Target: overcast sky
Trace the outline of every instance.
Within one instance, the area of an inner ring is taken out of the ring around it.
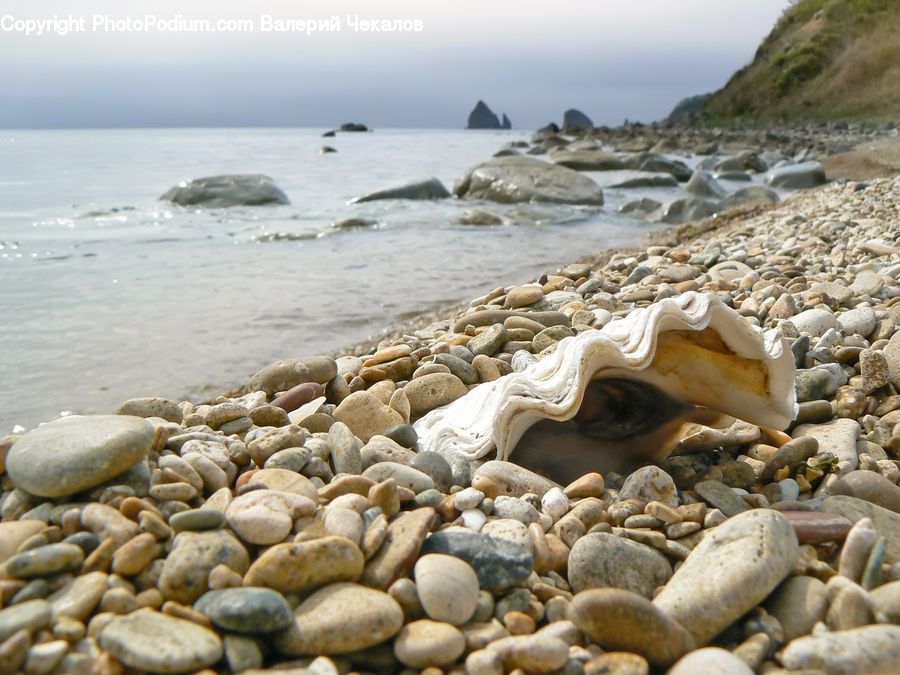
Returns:
[[[77,2],[4,0],[0,5],[0,127],[217,126],[332,126],[351,119],[375,127],[462,127],[477,99],[484,99],[498,115],[506,111],[515,128],[534,128],[560,118],[565,108],[578,107],[599,124],[620,124],[625,118],[649,122],[664,117],[681,98],[721,87],[735,69],[747,64],[788,0],[551,0],[398,0],[355,2],[300,2],[296,0],[257,0],[241,3],[224,0],[158,0],[154,3],[95,0]],[[254,30],[206,32],[104,30],[107,19],[141,21],[149,11],[158,20],[185,26],[192,20],[208,21],[214,29],[220,20],[246,20]],[[340,31],[315,33],[263,32],[267,17],[277,20],[329,18],[339,16]],[[357,15],[365,19],[421,20],[421,32],[356,32],[347,18]],[[24,35],[24,20],[54,17],[84,24],[84,33]]]

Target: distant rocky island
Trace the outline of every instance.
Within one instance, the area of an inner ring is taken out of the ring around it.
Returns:
[[[479,100],[469,115],[466,129],[512,129],[511,122],[504,112],[501,120],[487,105],[483,100]]]

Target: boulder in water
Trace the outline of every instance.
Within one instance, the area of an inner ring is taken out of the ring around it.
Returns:
[[[278,188],[270,177],[262,174],[237,174],[204,177],[180,183],[163,194],[159,199],[169,201],[184,206],[224,207],[239,206],[252,206],[272,204],[290,204],[289,199],[282,190]]]
[[[409,182],[403,185],[374,192],[354,198],[350,203],[359,203],[384,199],[405,199],[418,200],[441,199],[452,196],[446,188],[435,176],[427,179]]]
[[[767,174],[766,183],[773,187],[778,187],[798,189],[814,187],[823,184],[827,181],[824,167],[819,161],[810,161],[774,169]]]
[[[453,190],[456,196],[467,199],[482,199],[505,203],[540,202],[597,205],[603,205],[603,191],[594,181],[572,169],[524,156],[510,156],[496,158],[467,169],[455,182]]]
[[[349,132],[363,132],[370,131],[366,125],[352,122],[342,123],[339,129],[340,131]]]

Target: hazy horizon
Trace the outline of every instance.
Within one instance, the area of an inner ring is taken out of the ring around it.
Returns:
[[[253,6],[224,6],[208,0],[155,2],[151,20],[167,23],[169,30],[133,27],[149,14],[137,1],[88,0],[75,10],[59,0],[44,2],[39,10],[20,0],[12,0],[0,12],[0,34],[5,61],[17,65],[0,72],[1,128],[332,127],[352,120],[376,128],[462,128],[476,101],[483,100],[499,116],[506,112],[515,128],[535,128],[560,119],[564,110],[577,107],[598,124],[620,125],[625,119],[648,122],[664,118],[680,99],[720,88],[735,70],[750,62],[758,44],[771,29],[788,0],[763,0],[744,7],[713,0],[634,0],[626,5],[559,0],[551,14],[543,5],[537,11],[510,1],[436,0],[427,4],[406,0],[372,3],[344,1],[305,10],[286,0],[262,0]],[[304,19],[327,20],[337,16],[340,30],[311,33],[264,30],[275,22]],[[421,21],[421,31],[373,32],[353,30],[352,16],[365,19]],[[56,14],[58,21],[43,28],[70,30],[25,36],[26,21],[51,19]],[[205,22],[214,28],[207,33],[189,30]]]

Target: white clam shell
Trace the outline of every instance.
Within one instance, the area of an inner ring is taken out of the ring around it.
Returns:
[[[578,411],[590,380],[615,377],[639,380],[656,386],[675,398],[724,413],[761,426],[784,429],[796,415],[797,407],[794,387],[795,369],[792,352],[779,330],[764,331],[748,323],[713,294],[690,292],[635,310],[622,319],[612,321],[599,330],[590,330],[560,341],[555,352],[526,368],[474,388],[467,395],[420,418],[414,426],[419,438],[419,448],[443,453],[455,451],[471,459],[481,458],[496,448],[497,459],[507,460],[519,439],[530,426],[543,419],[570,420]]]

